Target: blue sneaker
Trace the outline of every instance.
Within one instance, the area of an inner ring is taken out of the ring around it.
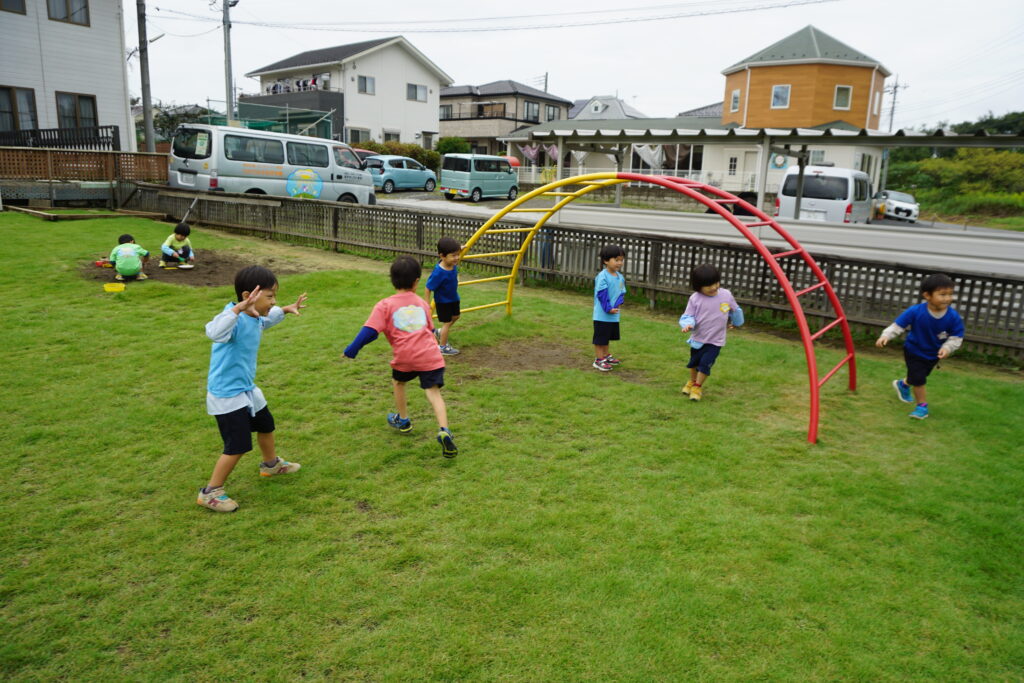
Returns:
[[[437,435],[437,442],[441,445],[443,457],[451,458],[455,456],[458,452],[451,433],[447,428],[441,428]]]
[[[411,419],[407,418],[404,419],[400,417],[398,413],[388,413],[387,418],[388,424],[402,433],[408,433],[412,431]]]
[[[927,404],[918,404],[915,408],[909,415],[912,418],[921,420],[926,419],[929,415]]]
[[[910,386],[905,383],[902,379],[897,379],[892,383],[897,393],[899,400],[906,403],[912,403],[913,401]]]

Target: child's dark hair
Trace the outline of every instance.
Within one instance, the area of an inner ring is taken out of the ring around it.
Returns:
[[[135,240],[131,234],[122,234],[118,240],[118,244],[122,244],[129,243],[133,242]]]
[[[413,288],[417,280],[421,277],[422,267],[418,261],[410,256],[400,256],[395,259],[390,268],[390,278],[393,286],[399,290],[409,290]]]
[[[920,292],[930,294],[939,289],[954,288],[954,281],[948,276],[941,273],[933,273],[925,277],[920,286]]]
[[[701,288],[721,282],[721,275],[718,269],[714,265],[708,264],[703,264],[695,267],[691,272],[690,279],[690,286],[695,291],[700,291]]]
[[[605,245],[600,252],[600,259],[602,264],[606,263],[611,260],[618,257],[624,257],[625,253],[622,247],[617,245]]]
[[[448,237],[441,237],[437,244],[437,253],[441,256],[445,256],[449,254],[461,251],[461,244],[455,239]]]
[[[189,236],[191,231],[189,226],[186,222],[181,222],[174,228],[174,233],[185,237]]]
[[[244,292],[252,292],[258,286],[262,289],[268,289],[273,287],[278,282],[276,277],[272,271],[265,267],[257,265],[252,265],[242,269],[236,274],[234,283],[237,299],[240,303],[244,297]]]

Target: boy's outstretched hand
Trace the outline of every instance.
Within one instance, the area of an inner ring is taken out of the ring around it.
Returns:
[[[300,295],[295,303],[287,306],[281,307],[285,314],[290,313],[296,315],[300,315],[300,309],[305,308],[307,297],[306,292]]]
[[[886,346],[889,340],[886,336],[880,336],[875,343],[876,347],[882,348]]]
[[[258,284],[249,294],[245,299],[234,306],[233,311],[237,314],[241,314],[248,311],[253,308],[261,293],[261,289]]]

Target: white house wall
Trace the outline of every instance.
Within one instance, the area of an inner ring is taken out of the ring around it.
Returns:
[[[373,140],[382,143],[384,132],[399,133],[401,143],[422,144],[419,136],[423,131],[434,132],[439,131],[439,96],[441,84],[437,76],[399,45],[392,45],[346,63],[342,75],[344,86],[346,127],[368,129]],[[408,83],[427,86],[427,102],[408,100],[406,95]],[[375,79],[375,95],[358,93],[358,76],[369,76]]]
[[[136,151],[134,124],[130,114],[121,0],[89,0],[89,26],[49,20],[45,2],[41,0],[26,0],[26,15],[0,10],[0,85],[34,89],[39,128],[58,128],[56,92],[95,96],[98,125],[119,125],[122,150]]]
[[[757,189],[750,184],[757,173],[757,146],[722,145],[705,144],[702,161],[704,181],[730,191]],[[817,150],[824,152],[823,161],[841,168],[860,169],[861,155],[867,154],[871,159],[869,173],[874,189],[878,187],[881,152],[881,148],[862,146],[843,146],[807,145],[810,152]],[[774,154],[769,157],[766,191],[776,192],[789,166],[796,164],[796,158],[790,157],[780,161]],[[735,175],[729,176],[729,157],[737,157],[737,166]]]

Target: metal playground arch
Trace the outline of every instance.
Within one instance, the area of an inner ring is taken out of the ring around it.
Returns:
[[[536,235],[552,215],[576,199],[601,188],[633,181],[655,184],[680,193],[710,208],[745,236],[767,264],[781,286],[795,317],[807,361],[810,395],[810,412],[807,440],[816,444],[819,420],[821,387],[845,365],[848,369],[849,390],[856,389],[856,368],[854,347],[847,319],[834,289],[812,256],[776,221],[758,208],[730,193],[712,186],[678,177],[609,172],[575,176],[550,183],[518,197],[485,222],[468,241],[462,251],[462,260],[484,259],[502,256],[516,256],[509,274],[461,282],[459,287],[486,282],[508,281],[507,295],[503,301],[466,308],[463,312],[505,305],[507,314],[511,314],[516,276],[529,246]],[[838,325],[842,331],[846,353],[839,363],[819,379],[813,342]],[[836,319],[815,332],[811,333],[799,297],[822,288],[836,314]],[[486,253],[472,253],[473,247],[484,235],[523,233],[523,238],[518,249]],[[800,258],[808,266],[817,282],[797,291],[779,264],[779,260],[790,257]],[[751,229],[769,225],[792,249],[772,254],[768,248]],[[532,227],[500,228],[494,227],[505,215],[535,213],[540,215]],[[757,220],[749,223],[742,222],[728,209],[728,205],[739,206]],[[554,203],[549,207],[523,207],[525,203],[539,197],[553,197]],[[575,185],[580,187],[570,192],[559,189]]]

